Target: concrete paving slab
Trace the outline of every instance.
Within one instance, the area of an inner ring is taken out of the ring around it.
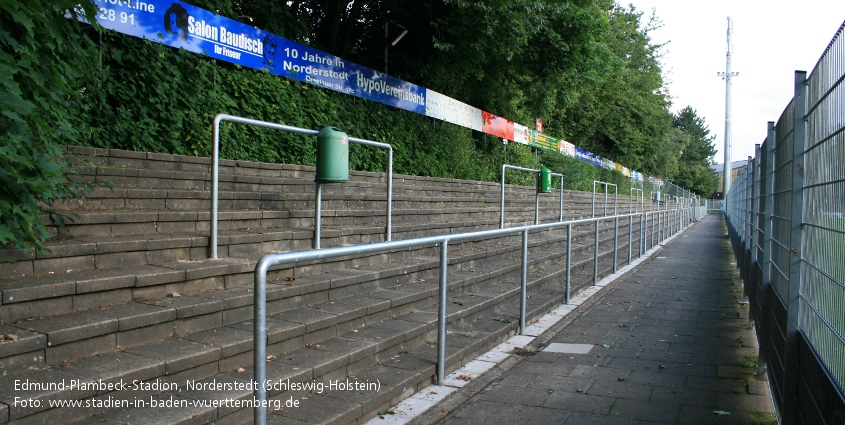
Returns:
[[[592,349],[595,345],[589,344],[558,343],[550,343],[541,351],[552,353],[560,353],[583,354],[588,354]]]
[[[499,363],[503,361],[510,356],[510,354],[499,352],[490,351],[478,357],[477,360],[485,361],[495,363]]]

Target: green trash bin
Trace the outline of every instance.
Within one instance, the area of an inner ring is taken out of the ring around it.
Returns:
[[[347,134],[335,127],[325,127],[319,131],[317,138],[317,151],[316,174],[315,181],[318,183],[340,183],[347,182],[349,178],[349,142]]]
[[[538,193],[552,193],[551,176],[551,171],[545,167],[541,167],[538,180],[538,184],[537,189]]]

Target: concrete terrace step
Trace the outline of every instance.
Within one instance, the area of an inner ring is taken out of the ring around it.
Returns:
[[[14,277],[0,280],[0,319],[6,322],[45,315],[102,307],[128,301],[158,298],[172,292],[182,293],[250,285],[252,281],[250,273],[260,255],[267,252],[282,251],[310,246],[312,235],[310,231],[284,231],[266,234],[236,233],[223,232],[220,239],[222,255],[241,254],[242,258],[224,258],[220,261],[207,260],[207,239],[200,236],[173,236],[167,239],[121,238],[67,240],[52,255],[66,254],[72,256],[47,258],[40,254],[33,259],[19,258],[6,273]],[[459,231],[481,230],[485,227],[494,227],[494,223],[481,224],[474,221],[456,229],[456,223],[444,223],[439,226],[424,225],[410,226],[405,231],[399,230],[399,236],[418,236]],[[369,256],[351,256],[332,261],[297,265],[299,271],[322,272],[379,260],[384,255],[376,255],[374,260]],[[391,255],[395,258],[410,258],[424,253],[432,248],[421,248]],[[324,245],[330,247],[341,233],[327,228],[324,233]],[[573,236],[576,243],[583,238],[591,239],[592,231],[577,231]],[[372,241],[382,240],[381,228],[371,231]],[[612,230],[606,225],[602,234],[606,235]],[[512,237],[502,241],[513,243],[516,239]],[[353,242],[361,243],[368,240],[359,238]]]
[[[203,332],[203,327],[224,325],[249,330],[251,325],[231,321],[250,318],[251,314],[251,294],[243,289],[206,294],[197,299],[183,297],[158,301],[130,308],[126,306],[76,316],[71,320],[55,318],[24,322],[24,326],[31,326],[19,337],[28,344],[45,344],[35,331],[47,332],[47,357],[57,360],[62,356],[107,352],[118,348],[191,332],[186,338],[190,340],[198,338],[202,335],[227,338],[231,333],[220,329]],[[295,338],[295,344],[311,341],[324,335],[335,335],[335,317],[340,331],[342,323],[363,325],[407,312],[433,302],[436,290],[433,286],[417,282],[385,290],[381,290],[336,301],[332,300],[309,304],[276,314],[286,320],[303,322],[308,333]],[[481,292],[469,288],[482,284],[480,270],[470,270],[466,278],[454,273],[450,276],[450,293],[459,297],[461,292],[476,301],[485,297],[516,296],[517,283],[493,284],[498,290],[490,286]],[[270,311],[274,312],[281,305],[290,305],[290,299],[274,304],[273,298],[282,294],[289,296],[296,293],[296,288],[280,288],[276,286],[270,290]],[[547,271],[540,271],[536,281],[529,284],[532,289],[539,281],[547,282],[560,277],[561,270],[551,274],[552,267],[546,266]],[[271,345],[281,334],[289,335],[289,325],[280,327],[271,323],[270,337]],[[71,339],[71,335],[85,335],[93,338],[51,348],[50,341],[58,343]],[[108,335],[96,336],[108,327],[122,329],[116,333],[117,347]],[[222,349],[234,344],[244,348],[244,343],[231,340],[209,343]],[[575,262],[574,272],[591,267],[591,258]],[[228,364],[249,361],[249,355],[245,354],[227,360]],[[307,303],[314,295],[301,295],[300,303]],[[175,321],[156,324],[156,320],[164,320],[175,315]],[[501,279],[502,274],[494,272],[487,279]],[[213,308],[225,305],[229,309],[215,312]],[[460,306],[473,306],[472,302],[465,299]],[[385,300],[390,300],[390,310],[385,311]],[[348,283],[361,276],[347,276]],[[132,328],[145,323],[151,325],[146,328]],[[27,353],[24,357],[38,357],[37,353]],[[352,307],[343,304],[353,299]],[[310,285],[328,285],[313,281]],[[368,317],[362,319],[366,307]],[[456,313],[450,308],[450,318]],[[340,281],[333,279],[332,286]],[[466,315],[465,311],[461,313],[461,319]],[[247,338],[242,331],[239,336]]]
[[[148,210],[208,210],[211,199],[211,191],[206,189],[167,189],[165,185],[156,186],[134,187],[119,186],[111,188],[97,187],[85,196],[85,202],[69,201],[61,205],[68,211],[109,210],[143,211]],[[293,186],[279,182],[284,191],[274,187],[249,190],[232,190],[222,187],[218,193],[218,201],[221,209],[305,209],[314,207],[315,197],[313,183],[296,192],[290,191]],[[426,192],[425,188],[395,187],[392,199],[394,208],[415,208],[423,206],[434,208],[454,207],[473,208],[495,207],[500,205],[500,193],[461,191],[431,195],[420,195]],[[372,194],[366,189],[349,183],[324,186],[322,201],[326,209],[365,208],[376,209],[386,204],[387,195],[384,189]],[[536,199],[532,188],[507,186],[506,206],[520,205],[532,208]],[[592,204],[590,195],[579,192],[565,191],[564,197],[568,204],[589,208]],[[559,196],[553,194],[540,197],[541,205],[548,208],[559,204]]]
[[[102,197],[102,202],[89,202],[87,208],[155,208],[164,204],[167,208],[183,209],[195,200],[210,199],[210,160],[206,158],[113,150],[72,148],[80,173],[80,179],[95,184],[112,183],[113,189],[101,188],[88,197],[93,200]],[[281,201],[286,197],[297,203],[314,197],[313,167],[279,164],[256,163],[222,160],[220,172],[220,202],[238,201],[245,206],[263,198],[266,202]],[[493,204],[499,201],[499,183],[492,183],[396,175],[394,179],[394,196],[397,202],[403,202],[405,196],[419,198],[427,202],[437,199],[454,202],[472,201]],[[345,201],[344,194],[357,195],[351,200],[360,201],[362,196],[372,201],[384,201],[386,186],[384,173],[352,172],[353,178],[345,184],[324,186],[325,195],[330,202],[334,195]],[[534,188],[506,185],[508,201],[534,201]],[[566,197],[572,201],[590,202],[591,194],[567,191]],[[158,202],[142,200],[154,197]],[[120,198],[126,198],[122,204]]]
[[[61,315],[13,322],[8,333],[15,329],[24,332],[26,338],[4,342],[6,357],[0,360],[0,371],[9,372],[28,367],[54,364],[90,353],[101,352],[186,332],[248,319],[252,313],[250,290],[244,287],[204,292],[195,295],[138,302],[119,298],[113,290],[108,297],[101,297],[104,308],[92,308],[82,303],[85,295],[69,295],[56,299],[47,298],[40,303],[24,302],[2,306],[11,314],[23,314],[49,303],[51,312],[71,311],[72,307],[89,307],[87,311],[66,313]],[[309,304],[320,300],[344,298],[391,285],[405,285],[416,281],[415,290],[426,288],[422,296],[433,302],[436,290],[433,281],[422,283],[436,275],[438,264],[435,257],[418,257],[390,265],[366,265],[287,280],[296,269],[279,269],[269,276],[268,298],[271,302],[271,311]],[[504,244],[497,246],[456,246],[450,268],[459,276],[463,285],[468,286],[518,273],[518,263],[511,261],[505,268],[500,265],[509,256],[513,258],[517,247]],[[532,247],[532,265],[552,261],[561,266],[560,254],[546,249],[549,244],[559,244],[561,238],[550,238],[546,242],[536,241]],[[232,263],[228,267],[238,267],[246,283],[251,283],[253,263]],[[37,335],[25,332],[32,332],[47,336],[38,347],[29,344]],[[576,244],[573,249],[574,257],[586,250],[586,246]],[[6,293],[9,299],[28,292],[22,289]],[[172,288],[191,289],[174,284],[160,286],[166,291]],[[406,304],[405,299],[398,311],[403,312],[414,307]],[[175,309],[176,313],[158,310],[151,306]],[[66,290],[71,294],[74,281],[68,281]],[[55,281],[53,286],[43,286],[42,291],[59,287]],[[62,300],[72,303],[69,308],[60,306]],[[177,280],[172,274],[158,277]],[[489,273],[477,268],[487,264]],[[300,272],[308,270],[308,264],[298,268]],[[591,255],[583,254],[590,262]],[[154,295],[164,296],[161,290]],[[392,296],[402,296],[391,292]]]
[[[356,375],[377,364],[408,369],[424,375],[417,383],[430,382],[433,371],[433,348],[421,345],[432,337],[436,315],[431,311],[435,288],[415,287],[406,284],[335,301],[329,300],[279,312],[271,316],[268,353],[276,353],[277,366],[285,376],[305,381],[335,379]],[[151,381],[161,378],[171,382],[189,379],[200,379],[250,364],[251,324],[247,321],[219,327],[182,333],[183,337],[165,339],[130,348],[121,353],[106,353],[101,358],[91,357],[66,364],[63,368],[23,372],[14,376],[20,380],[38,381],[65,379],[104,380],[108,382],[131,378]],[[181,297],[135,308],[119,319],[115,313],[81,314],[70,320],[45,319],[27,322],[33,330],[51,331],[47,336],[48,341],[61,342],[73,333],[95,334],[105,328],[129,328],[167,317],[171,318],[209,310],[210,306],[221,303],[220,299],[191,300]],[[486,322],[500,328],[499,334],[459,338],[451,337],[446,340],[463,348],[450,350],[448,362],[452,368],[462,365],[461,352],[474,355],[510,334],[514,325],[502,326],[505,322],[495,310],[496,305],[515,300],[518,291],[513,289],[490,296],[467,291],[461,279],[452,273],[448,318],[452,324],[477,323],[487,310],[500,323]],[[535,295],[531,301],[532,314],[543,313],[555,299],[537,290],[541,285],[553,279],[549,276],[531,280],[530,288]],[[104,396],[95,392],[49,391],[30,395],[42,401],[52,398],[75,399]],[[10,406],[11,419],[25,417],[35,411]],[[226,300],[239,304],[249,297],[249,293],[237,293]],[[32,345],[44,341],[28,334],[22,340]],[[7,403],[13,396],[3,388],[0,401]],[[74,410],[74,414],[87,417],[92,411]],[[125,411],[109,410],[105,415],[124,415]],[[111,361],[123,363],[120,367],[102,365]],[[59,413],[46,412],[38,415],[42,419]],[[405,308],[407,312],[397,314],[396,308]],[[213,417],[202,420],[210,423]],[[396,400],[381,401],[389,404]],[[398,316],[400,321],[389,319]]]
[[[206,210],[115,210],[77,211],[70,219],[74,220],[63,227],[54,226],[48,217],[42,217],[41,221],[51,227],[53,241],[60,241],[64,239],[93,236],[136,235],[168,235],[176,233],[195,232],[209,234],[211,214]],[[309,209],[289,210],[257,210],[220,210],[218,214],[218,229],[223,230],[248,230],[286,227],[299,228],[314,227],[314,211]],[[392,212],[394,224],[416,223],[486,219],[499,219],[500,207],[466,208],[447,206],[443,208],[394,208]],[[336,209],[322,208],[322,226],[357,226],[386,225],[386,209]],[[506,219],[533,220],[535,210],[509,206],[505,210]],[[540,211],[542,221],[546,222],[559,219],[559,207],[549,208],[544,206]],[[589,214],[589,210],[566,207],[564,211],[565,219],[576,218]]]
[[[6,280],[29,276],[58,276],[86,270],[102,270],[118,267],[148,265],[156,266],[207,259],[209,239],[206,232],[198,233],[194,232],[161,234],[146,234],[118,236],[109,233],[99,236],[85,236],[83,235],[50,241],[46,245],[52,252],[36,253],[9,248],[0,250],[0,277],[0,291]],[[223,220],[219,234],[219,254],[224,257],[254,258],[268,252],[283,252],[310,248],[313,241],[313,228],[253,228],[226,230],[231,227],[262,226],[257,222],[268,216],[267,212],[255,212],[251,214],[230,214],[241,219],[240,224],[227,225]],[[498,228],[498,218],[484,219],[472,216],[465,220],[453,220],[443,219],[437,222],[427,221],[395,224],[393,234],[394,240],[454,233],[460,233]],[[327,247],[384,241],[383,226],[357,227],[348,226],[322,226],[322,246]],[[523,217],[514,214],[508,216],[506,226],[510,227],[533,223],[533,217]],[[165,228],[159,222],[150,227]],[[269,224],[276,220],[271,215]]]

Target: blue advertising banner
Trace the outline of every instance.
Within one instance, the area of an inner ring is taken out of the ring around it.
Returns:
[[[602,158],[598,155],[580,148],[575,147],[575,157],[580,160],[590,163],[598,167],[602,167],[603,163]]]
[[[254,69],[266,69],[271,73],[425,115],[425,88],[404,81],[236,21],[215,14],[187,3],[168,0],[97,0],[98,11],[97,20],[104,28],[186,50]]]

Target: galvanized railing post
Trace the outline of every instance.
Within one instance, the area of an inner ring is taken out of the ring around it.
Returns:
[[[262,258],[256,265],[254,276],[254,311],[253,315],[254,327],[254,379],[257,384],[254,390],[254,397],[259,403],[253,408],[254,416],[254,423],[258,425],[266,425],[266,408],[267,392],[265,384],[266,380],[266,362],[267,330],[266,319],[267,315],[266,304],[266,277],[269,266],[267,262]]]
[[[501,203],[500,210],[500,224],[499,228],[502,229],[504,228],[504,222],[505,200],[505,174],[506,166],[504,163],[502,167],[501,178],[501,186],[500,205]]]
[[[222,118],[219,113],[213,120],[213,136],[211,180],[211,200],[210,213],[211,217],[210,230],[210,258],[214,260],[218,259],[218,221],[219,199],[219,150],[220,128],[220,122]]]
[[[642,257],[646,251],[647,241],[647,222],[649,213],[644,211],[639,217],[639,240],[640,246],[638,258]]]
[[[520,301],[520,315],[519,319],[520,327],[520,335],[524,335],[527,324],[526,319],[527,300],[528,260],[528,229],[524,229],[522,236],[522,247],[521,270]]]
[[[633,241],[633,216],[629,216],[629,225],[628,236],[629,234],[628,243],[628,258],[627,263],[629,266],[632,261]]]
[[[566,260],[566,295],[565,293],[566,304],[570,304],[571,278],[571,273],[572,233],[572,224],[567,224],[567,237]]]
[[[597,285],[598,281],[598,274],[599,252],[599,228],[600,220],[596,218],[595,223],[595,234],[594,257],[594,285]]]
[[[391,145],[388,151],[388,168],[389,172],[388,177],[387,188],[388,192],[387,197],[387,205],[386,212],[387,216],[386,223],[386,240],[391,242],[392,238],[392,199],[393,177],[393,150]]]
[[[657,244],[660,244],[662,241],[662,237],[663,231],[661,225],[662,217],[663,213],[662,209],[657,212]]]
[[[659,217],[659,209],[658,211],[652,212],[651,215],[651,246],[648,248],[650,249],[654,248],[657,235],[658,231],[656,226],[657,222],[657,217]]]
[[[551,173],[552,176],[559,176],[560,178],[560,206],[559,221],[563,223],[563,174]]]
[[[618,217],[614,219],[614,234],[613,257],[613,266],[612,268],[614,274],[617,270],[618,254],[618,243],[619,223],[619,219]]]
[[[655,213],[656,225],[656,234],[654,247],[658,246],[662,241],[661,239],[662,235],[662,222],[663,210],[659,210]]]
[[[312,244],[314,249],[321,249],[321,208],[322,186],[318,181],[315,185],[315,209],[314,213],[315,221],[315,226],[313,234],[313,242]]]
[[[439,291],[438,328],[437,370],[437,384],[442,386],[445,379],[446,337],[447,296],[448,251],[448,240],[444,240],[441,244],[440,249]]]
[[[540,223],[539,216],[539,207],[540,193],[538,190],[535,196],[535,225]],[[540,178],[539,173],[537,177],[538,179]]]
[[[613,184],[614,190],[614,212],[613,214],[614,216],[618,214],[618,186],[615,184]]]

